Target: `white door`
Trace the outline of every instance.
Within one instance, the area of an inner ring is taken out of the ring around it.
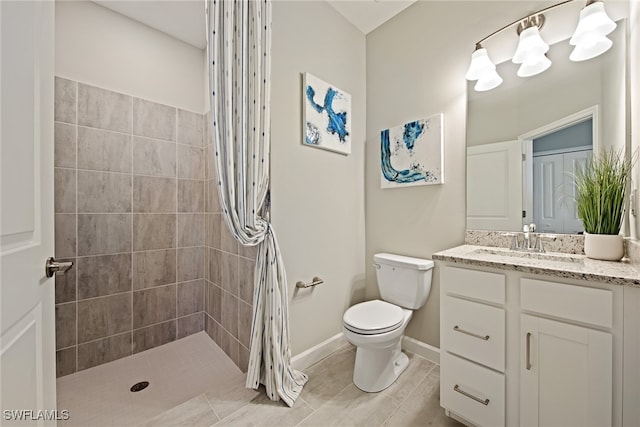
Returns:
[[[610,426],[612,422],[612,336],[608,333],[528,315],[521,315],[521,336],[520,353],[521,357],[520,380],[520,426],[586,426],[603,427]]]
[[[0,401],[2,425],[43,425],[44,419],[55,417],[56,400],[55,385],[55,342],[54,279],[45,278],[45,261],[54,251],[53,184],[53,106],[54,1],[0,1],[0,43],[1,47],[0,88],[1,97],[0,112],[0,179],[1,197],[0,242]]]
[[[468,147],[467,152],[467,228],[472,229],[519,231],[522,227],[522,191],[523,187],[522,162],[522,143],[518,140]]]
[[[537,231],[541,232],[578,234],[583,231],[582,221],[578,218],[575,200],[575,187],[574,176],[577,168],[584,165],[587,159],[591,154],[592,150],[584,150],[580,151],[535,156],[533,162],[533,207],[534,212],[533,221],[538,226]]]
[[[533,177],[534,181],[533,190],[533,201],[534,210],[533,221],[537,226],[537,232],[563,233],[564,228],[562,215],[560,207],[563,190],[564,181],[563,166],[563,154],[554,154],[534,157],[533,162]]]

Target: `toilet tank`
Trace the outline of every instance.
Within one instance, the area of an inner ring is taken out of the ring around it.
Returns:
[[[434,263],[430,260],[422,259],[387,253],[374,254],[374,262],[376,269],[377,283],[383,300],[408,309],[418,309],[424,305],[430,293]]]

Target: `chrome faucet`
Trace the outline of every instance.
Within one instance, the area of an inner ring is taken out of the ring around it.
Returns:
[[[524,224],[523,229],[524,239],[522,249],[525,250],[531,250],[531,234],[535,233],[536,225],[533,223],[529,224]]]

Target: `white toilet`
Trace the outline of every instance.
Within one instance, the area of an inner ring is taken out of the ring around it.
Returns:
[[[358,388],[367,392],[378,392],[390,386],[408,366],[408,358],[401,350],[401,339],[414,310],[423,306],[428,298],[431,288],[433,261],[386,253],[374,254],[378,286],[382,300],[373,300],[357,304],[349,308],[343,316],[343,332],[347,339],[357,347],[353,381]]]

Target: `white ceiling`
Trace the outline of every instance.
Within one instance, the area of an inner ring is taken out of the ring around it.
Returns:
[[[362,32],[367,34],[390,19],[415,2],[417,0],[354,0],[350,1],[340,0],[327,0],[327,2],[355,26]]]
[[[204,49],[206,45],[205,35],[204,0],[92,0],[96,3],[160,31],[200,49]],[[363,33],[367,34],[415,2],[417,0],[327,0],[328,3]]]

